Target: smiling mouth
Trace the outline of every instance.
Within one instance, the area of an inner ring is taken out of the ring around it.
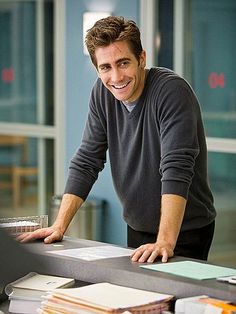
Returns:
[[[126,84],[120,85],[110,85],[114,88],[120,90],[126,87],[127,87],[130,82],[129,80]]]

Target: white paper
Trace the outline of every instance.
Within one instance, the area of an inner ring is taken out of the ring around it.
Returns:
[[[222,314],[223,312],[222,308],[218,307],[213,305],[207,304],[204,314]]]
[[[112,258],[124,256],[130,256],[133,251],[134,250],[114,246],[104,245],[105,246],[89,247],[83,248],[69,249],[63,250],[47,251],[47,253],[51,253],[53,254],[71,257],[84,260],[91,261],[101,259]]]
[[[143,305],[147,305],[151,303],[165,301],[172,297],[172,295],[163,294],[139,289],[121,286],[104,282],[77,288],[59,289],[52,294],[56,296],[62,295],[63,296],[67,296],[71,300],[82,303],[83,302],[86,304],[95,304],[99,307],[103,307],[113,309],[126,308],[135,307]]]

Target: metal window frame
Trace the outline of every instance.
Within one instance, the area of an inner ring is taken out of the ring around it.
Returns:
[[[154,26],[158,17],[155,14],[158,2],[158,0],[140,0],[140,28],[141,38],[143,46],[143,48],[146,52],[147,61],[146,63],[146,67],[149,68],[153,66],[155,61],[154,54],[154,45],[155,39],[154,41],[155,31]]]

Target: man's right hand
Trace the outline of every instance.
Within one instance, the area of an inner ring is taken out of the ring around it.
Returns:
[[[17,240],[23,243],[32,241],[38,239],[44,239],[44,243],[49,244],[53,242],[61,241],[63,237],[63,233],[60,229],[53,226],[50,227],[38,229],[32,232],[27,232],[22,234],[17,237]]]
[[[52,226],[50,227],[38,229],[32,232],[23,233],[17,237],[17,240],[21,242],[27,242],[32,241],[38,239],[43,239],[45,244],[49,244],[53,242],[60,241],[63,239],[63,234],[65,233],[68,226],[75,214],[82,204],[84,202],[83,199],[78,196],[71,194],[64,194],[62,200],[58,214],[56,219]]]

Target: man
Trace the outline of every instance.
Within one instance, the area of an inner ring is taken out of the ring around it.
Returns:
[[[43,237],[45,243],[61,240],[73,216],[85,200],[104,165],[108,148],[114,185],[124,210],[123,216],[128,226],[128,246],[137,248],[131,256],[132,261],[145,262],[152,262],[159,256],[164,263],[175,254],[195,258],[206,259],[213,238],[215,213],[212,195],[207,182],[207,153],[204,132],[199,105],[194,93],[186,81],[171,71],[163,68],[146,69],[146,55],[141,44],[139,30],[134,22],[123,18],[111,16],[100,20],[87,32],[86,43],[90,56],[99,76],[92,90],[89,114],[81,146],[71,161],[69,174],[58,216],[52,227],[36,231],[32,234],[26,234],[21,237],[22,242]]]

